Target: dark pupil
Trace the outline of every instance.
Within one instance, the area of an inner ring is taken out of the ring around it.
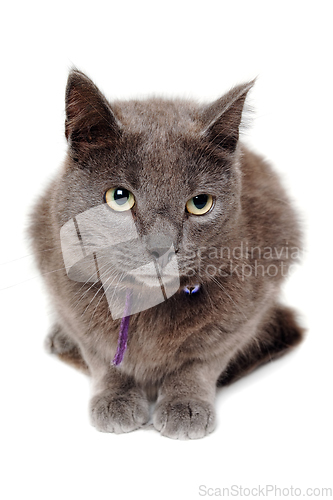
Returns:
[[[115,193],[114,194],[114,199],[117,203],[119,205],[123,205],[128,201],[129,197],[129,191],[125,189],[116,189]]]
[[[193,202],[196,208],[199,210],[203,209],[206,205],[208,200],[208,195],[204,194],[200,194],[202,195],[195,196],[193,199]]]

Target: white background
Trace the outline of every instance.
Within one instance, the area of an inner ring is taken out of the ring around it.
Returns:
[[[2,499],[109,499],[118,498],[199,499],[199,486],[217,487],[272,485],[282,488],[332,487],[332,328],[331,317],[332,281],[332,239],[331,235],[332,197],[332,18],[330,1],[278,1],[171,1],[163,3],[145,1],[14,2],[2,8],[1,46],[1,281],[1,448],[2,456],[0,494]],[[24,234],[31,205],[61,163],[66,147],[64,136],[64,93],[68,69],[73,65],[86,72],[110,99],[152,95],[191,97],[204,101],[217,98],[234,84],[259,76],[250,100],[256,111],[251,129],[246,132],[246,142],[270,159],[281,173],[304,221],[307,244],[302,266],[294,273],[284,290],[285,301],[298,309],[308,330],[306,342],[293,353],[226,389],[217,393],[217,431],[202,440],[184,442],[162,438],[155,430],[143,430],[120,436],[99,433],[90,426],[88,418],[89,381],[84,376],[45,354],[42,342],[52,321],[52,312],[30,257]]]

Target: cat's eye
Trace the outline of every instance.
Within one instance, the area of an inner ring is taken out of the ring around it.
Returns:
[[[114,210],[119,212],[124,211],[130,210],[134,205],[135,201],[134,195],[128,190],[121,187],[115,187],[117,188],[112,188],[105,192],[105,202]]]
[[[194,215],[203,215],[209,212],[211,209],[213,205],[213,198],[211,195],[205,194],[200,194],[196,196],[187,201],[186,206],[186,211]]]

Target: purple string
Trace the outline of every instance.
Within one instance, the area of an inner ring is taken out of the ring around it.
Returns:
[[[118,339],[117,351],[112,362],[113,365],[118,366],[122,362],[127,345],[128,332],[130,319],[131,294],[130,290],[127,291],[125,306],[124,314],[121,321]],[[197,293],[200,289],[200,285],[196,285],[192,287],[184,287],[184,292],[190,295]]]
[[[124,314],[120,326],[117,349],[115,356],[112,362],[113,365],[118,366],[122,362],[125,351],[127,347],[127,343],[128,333],[130,318],[131,291],[127,291],[125,307]]]

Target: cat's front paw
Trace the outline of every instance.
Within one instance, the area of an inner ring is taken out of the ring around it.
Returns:
[[[111,390],[105,390],[105,391],[93,397],[90,404],[90,409],[91,421],[98,431],[120,433],[129,432],[139,428],[149,420],[149,405],[147,400],[138,392],[134,390],[121,395],[117,394]]]
[[[160,431],[162,435],[176,439],[194,439],[201,438],[213,431],[215,424],[215,412],[214,408],[210,403],[192,398],[190,399],[169,399],[165,398],[158,403],[155,409],[153,420],[155,428]]]

